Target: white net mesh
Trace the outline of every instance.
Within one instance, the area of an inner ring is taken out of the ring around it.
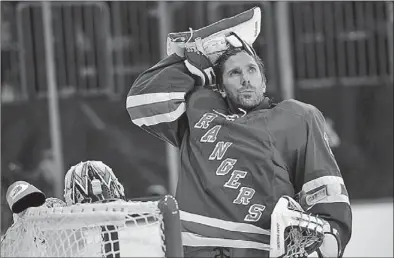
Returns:
[[[294,202],[289,202],[288,206],[289,210],[299,211],[298,224],[287,227],[284,233],[284,235],[286,246],[286,253],[284,257],[306,257],[312,252],[320,246],[324,236],[321,232],[322,228],[318,223],[317,218],[312,217],[309,215],[304,213],[301,207],[298,203]],[[320,226],[320,230],[316,230],[319,228]]]
[[[151,201],[145,202],[133,202],[115,201],[115,202],[91,204],[80,204],[67,207],[56,207],[50,208],[42,206],[37,208],[29,208],[23,215],[19,216],[13,225],[9,228],[1,242],[1,257],[165,257],[163,216],[158,207],[158,202]]]
[[[323,235],[309,230],[305,228],[297,227],[289,227],[285,233],[285,240],[287,247],[286,253],[284,257],[305,257],[313,251],[316,250],[307,250],[312,246],[319,246],[321,241],[322,241]]]

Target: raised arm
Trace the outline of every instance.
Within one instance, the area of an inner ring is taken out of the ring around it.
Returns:
[[[185,100],[186,94],[194,88],[194,79],[188,74],[182,58],[174,54],[164,59],[157,64],[140,75],[133,84],[127,96],[126,107],[131,119],[133,123],[159,138],[179,148],[184,131],[187,125],[185,116],[186,106]]]

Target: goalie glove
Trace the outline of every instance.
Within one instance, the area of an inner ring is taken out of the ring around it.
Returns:
[[[192,47],[196,45],[195,39],[200,38],[201,40],[201,44],[204,50],[204,54],[209,58],[212,63],[215,63],[216,59],[228,48],[228,42],[226,39],[230,32],[234,32],[248,44],[251,45],[254,43],[260,32],[261,22],[261,10],[258,6],[253,8],[232,17],[226,18],[199,29],[182,32],[173,32],[168,34],[167,39],[167,56],[176,53],[178,56],[183,57],[185,47]]]
[[[250,45],[237,34],[234,32],[230,32],[228,36],[226,38],[226,42],[227,40],[228,44],[235,48],[242,48],[248,53],[252,56],[256,56],[257,55],[255,51],[251,45]]]
[[[215,74],[213,69],[213,65],[204,48],[203,47],[201,38],[197,38],[195,41],[195,45],[190,45],[185,47],[184,54],[185,59],[185,64],[190,73],[197,77],[199,79],[197,85],[205,86],[210,85],[215,85],[216,81]],[[242,48],[248,53],[252,56],[256,56],[256,53],[253,48],[234,32],[230,32],[225,38],[227,49],[231,47],[236,48]]]
[[[305,257],[316,251],[320,257],[340,257],[338,235],[335,229],[331,227],[327,221],[312,215],[305,213],[299,203],[287,196],[283,196],[279,200],[275,207],[271,216],[270,256],[271,257]]]
[[[202,46],[201,38],[197,38],[195,41],[196,45],[194,46],[186,47],[184,51],[185,60],[184,62],[186,67],[191,74],[194,75],[197,80],[197,85],[200,86],[216,85],[216,80],[215,75],[212,64],[208,57],[206,56]]]

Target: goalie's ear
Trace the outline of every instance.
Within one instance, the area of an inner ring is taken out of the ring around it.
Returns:
[[[45,202],[45,194],[38,189],[34,186],[24,181],[18,181],[9,186],[7,191],[6,196],[9,206],[13,213],[20,213],[30,207],[37,207],[43,205]]]

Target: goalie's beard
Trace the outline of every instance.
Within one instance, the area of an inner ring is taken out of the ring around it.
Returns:
[[[117,227],[112,225],[107,225],[109,226],[101,226],[102,235],[102,239],[104,243],[104,249],[106,257],[109,258],[120,257],[120,248],[119,237],[117,229]]]

